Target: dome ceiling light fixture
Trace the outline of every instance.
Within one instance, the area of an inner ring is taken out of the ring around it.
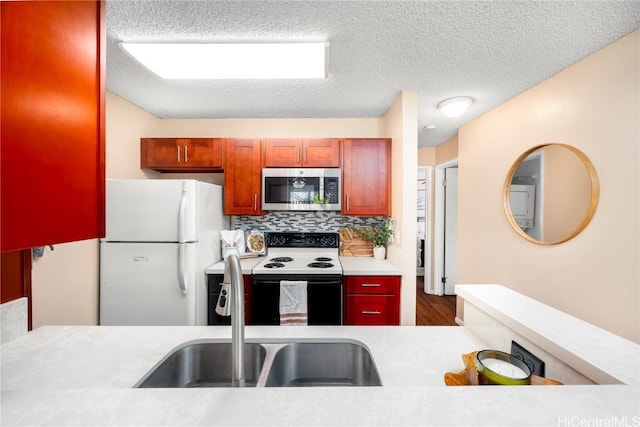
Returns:
[[[439,103],[437,107],[442,113],[445,117],[453,118],[461,116],[468,108],[474,101],[474,99],[470,97],[466,96],[460,96],[447,99]]]

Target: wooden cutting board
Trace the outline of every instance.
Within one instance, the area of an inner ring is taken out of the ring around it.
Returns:
[[[373,256],[373,249],[371,243],[357,236],[349,228],[343,227],[339,229],[340,241],[339,256],[364,257],[369,257]]]

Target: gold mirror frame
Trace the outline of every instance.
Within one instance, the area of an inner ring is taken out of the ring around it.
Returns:
[[[585,229],[591,220],[596,210],[599,199],[599,183],[596,171],[593,165],[587,156],[580,150],[570,145],[561,143],[548,143],[536,146],[523,153],[514,163],[510,169],[504,184],[503,193],[503,207],[508,221],[512,228],[521,236],[525,239],[533,243],[541,245],[555,245],[563,243],[572,239]],[[511,211],[510,192],[512,181],[517,170],[524,160],[537,151],[550,146],[560,146],[569,150],[579,157],[586,169],[589,176],[591,189],[591,198],[585,215],[576,229],[563,238],[555,241],[546,242],[538,240],[528,235],[516,222]]]

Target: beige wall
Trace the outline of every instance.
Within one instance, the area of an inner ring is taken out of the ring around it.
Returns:
[[[311,118],[307,119],[293,118],[291,119],[170,119],[160,120],[159,136],[173,137],[178,136],[192,137],[203,136],[212,136],[240,138],[296,138],[307,137],[312,138],[335,137],[380,137],[384,135],[382,120],[378,118],[361,118],[357,119],[347,118]]]
[[[96,325],[98,320],[98,240],[86,240],[82,241],[55,245],[53,252],[47,247],[43,257],[32,262],[32,325],[34,329],[44,325]]]
[[[436,147],[418,147],[418,166],[434,166],[436,162]]]
[[[638,261],[639,257],[639,147],[640,87],[639,83],[640,31],[636,32],[579,62],[461,128],[459,134],[459,283],[500,283],[598,326],[639,343],[640,322]],[[576,238],[557,246],[541,246],[525,241],[510,228],[502,208],[502,187],[511,164],[528,148],[547,142],[560,142],[572,145],[584,152],[593,162],[600,180],[600,203],[591,224]]]
[[[434,147],[418,147],[418,166],[434,166],[454,160],[458,158],[458,137],[457,135]]]
[[[436,155],[435,164],[438,165],[454,160],[458,158],[459,144],[459,140],[457,134],[443,143],[435,147],[436,149]]]
[[[392,216],[395,221],[396,232],[400,239],[400,244],[395,240],[393,244],[388,247],[388,254],[387,258],[402,270],[401,305],[401,325],[415,325],[416,305],[416,242],[417,226],[416,222],[417,214],[416,200],[417,188],[417,92],[402,92],[384,116],[384,127],[387,137],[392,138]]]
[[[145,173],[140,169],[140,136],[162,136],[155,134],[163,121],[122,98],[107,91],[106,118],[106,178],[133,179],[142,179],[146,177]]]

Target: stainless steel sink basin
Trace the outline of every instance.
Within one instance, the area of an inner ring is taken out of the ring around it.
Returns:
[[[321,386],[382,386],[381,381],[372,357],[368,349],[360,342],[348,340],[307,341],[275,340],[267,342],[245,342],[244,348],[246,387],[298,387]],[[184,343],[169,353],[133,387],[140,388],[232,387],[232,368],[231,343],[227,341],[198,340]]]
[[[231,387],[232,367],[231,342],[207,342],[195,341],[185,343],[170,353],[134,386],[140,388],[176,388],[199,387]],[[246,387],[256,387],[266,355],[265,347],[257,343],[246,343],[244,348]]]
[[[321,386],[382,386],[381,381],[370,353],[363,345],[353,342],[294,342],[285,345],[276,353],[272,363],[265,383],[265,387],[298,387]]]

